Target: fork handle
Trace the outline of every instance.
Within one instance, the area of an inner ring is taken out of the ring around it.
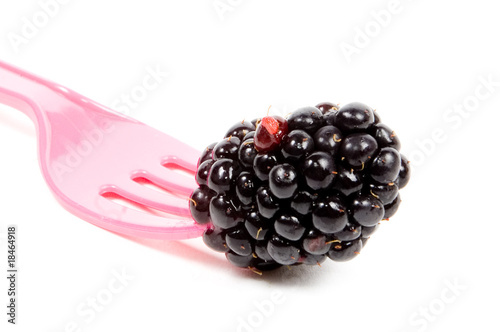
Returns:
[[[57,88],[57,84],[48,81],[4,62],[0,60],[0,103],[12,107],[21,111],[27,115],[37,126],[37,130],[41,128],[40,122],[45,122],[46,118],[43,109],[40,104],[44,102],[43,94],[53,95],[56,92],[49,87]]]

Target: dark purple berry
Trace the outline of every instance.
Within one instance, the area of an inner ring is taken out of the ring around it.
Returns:
[[[315,152],[310,155],[302,162],[301,169],[303,175],[305,179],[306,183],[311,189],[316,190],[329,189],[331,186],[336,176],[337,172],[337,168],[331,155],[324,152]]]
[[[298,189],[298,174],[294,167],[289,164],[285,163],[286,164],[275,165],[269,174],[269,186],[272,193],[279,199],[286,199],[290,198],[295,195]]]
[[[210,217],[209,208],[210,202],[215,193],[205,186],[201,186],[193,191],[190,200],[189,204],[191,215],[195,221],[199,224],[205,224],[211,221]]]
[[[292,215],[284,214],[277,218],[274,224],[274,228],[277,234],[284,238],[288,240],[295,241],[299,240],[305,232],[305,227],[301,223],[298,218]]]
[[[207,181],[210,170],[214,162],[211,158],[210,160],[207,160],[200,164],[197,170],[196,177],[196,182],[200,185],[207,185]]]
[[[337,243],[333,244],[329,252],[328,253],[328,257],[333,260],[341,262],[344,261],[348,261],[360,254],[363,245],[360,238],[352,241]]]
[[[256,256],[262,260],[268,262],[274,262],[273,258],[270,256],[267,250],[267,247],[268,241],[257,241],[255,244],[254,248]]]
[[[343,160],[351,167],[364,169],[366,165],[374,156],[377,150],[378,146],[377,142],[371,135],[363,133],[357,133],[347,136],[342,142],[339,153],[340,151],[341,160]]]
[[[324,255],[314,255],[306,252],[302,253],[300,260],[299,261],[299,262],[306,265],[317,265],[321,266],[321,264],[325,261],[327,257]]]
[[[253,139],[255,135],[255,131],[251,131],[249,132],[245,135],[241,141],[243,142],[249,139]]]
[[[312,216],[312,220],[314,227],[326,234],[332,234],[340,231],[344,229],[348,222],[348,216],[347,209],[341,199],[337,195],[324,198],[319,198],[313,211]]]
[[[238,198],[242,204],[247,205],[251,204],[253,202],[254,198],[257,188],[258,183],[256,178],[254,174],[246,171],[242,171],[239,175],[235,182],[236,192]]]
[[[397,211],[401,202],[401,199],[399,193],[398,195],[394,200],[394,201],[384,206],[385,213],[383,217],[383,219],[388,219],[392,217]]]
[[[236,160],[238,157],[238,152],[240,144],[240,139],[236,137],[229,137],[221,141],[214,147],[213,152],[213,159],[216,160],[225,159],[229,159]]]
[[[395,149],[399,151],[401,147],[401,144],[399,139],[395,132],[391,130],[388,126],[384,124],[379,123],[372,126],[372,136],[376,139],[379,148],[390,147]]]
[[[380,224],[379,223],[374,226],[369,227],[367,226],[362,226],[362,229],[361,234],[362,238],[368,238],[373,234],[375,233],[378,228],[379,228]]]
[[[260,180],[264,181],[268,181],[270,170],[271,172],[272,168],[278,164],[278,159],[275,153],[259,153],[255,158],[253,164],[253,169],[256,175]]]
[[[334,104],[329,102],[325,102],[317,105],[315,107],[320,110],[323,115],[325,115],[331,113],[335,113],[338,111],[339,107],[337,104]]]
[[[252,210],[247,213],[245,220],[245,227],[249,235],[253,238],[257,240],[264,240],[272,226],[273,223],[269,220],[264,218],[255,210]]]
[[[393,183],[387,184],[382,184],[372,183],[370,184],[369,185],[369,191],[371,195],[380,200],[383,205],[389,204],[391,202],[395,199],[398,194],[398,187],[397,185]]]
[[[362,226],[361,226],[356,223],[352,222],[348,222],[347,224],[342,231],[334,233],[335,238],[341,241],[351,241],[356,239],[361,236]]]
[[[240,140],[243,140],[244,136],[250,132],[255,131],[255,127],[252,123],[245,121],[241,121],[232,126],[226,133],[224,137],[226,138],[231,137],[236,137]]]
[[[226,257],[228,261],[232,264],[237,267],[245,268],[252,267],[254,259],[253,255],[242,256],[235,253],[231,251],[230,251],[226,253]]]
[[[256,199],[259,213],[265,218],[269,219],[273,218],[276,213],[279,209],[279,203],[277,199],[271,193],[270,189],[267,187],[260,187],[257,191],[256,195]]]
[[[383,184],[387,184],[392,183],[396,180],[399,175],[400,170],[401,166],[401,158],[399,152],[393,148],[382,148],[377,156],[374,158],[369,170],[370,176],[376,181]]]
[[[354,197],[349,207],[351,215],[354,221],[363,226],[373,226],[377,224],[383,218],[384,214],[384,207],[381,201],[376,198],[370,194],[361,194],[355,197]]]
[[[251,243],[249,239],[249,235],[246,231],[244,227],[243,228],[239,228],[229,231],[226,235],[226,243],[230,250],[231,250],[237,254],[243,256],[251,255],[253,251]]]
[[[368,129],[374,122],[374,113],[372,109],[368,106],[364,104],[357,102],[353,102],[345,105],[341,107],[335,116],[335,125],[341,130],[346,133],[349,132],[364,130]]]
[[[314,135],[314,145],[317,151],[323,151],[335,156],[340,147],[343,136],[339,129],[333,126],[329,125],[320,128]]]
[[[205,230],[203,236],[203,240],[205,244],[213,250],[220,252],[227,252],[229,249],[226,244],[225,239],[226,234],[224,230],[213,226],[211,226]]]
[[[337,178],[334,184],[334,188],[339,191],[344,195],[348,196],[362,189],[363,185],[363,175],[361,171],[357,171],[352,168],[339,167],[338,170]]]
[[[337,111],[338,113],[339,108],[338,104],[327,103],[323,103],[316,106],[316,107],[322,111],[323,115],[324,124],[327,125],[334,125],[335,123],[335,118]]]
[[[248,139],[244,141],[243,141],[239,148],[238,155],[239,161],[242,165],[243,167],[248,168],[253,167],[254,160],[257,155],[257,152],[254,145],[254,140],[252,139]]]
[[[300,250],[287,240],[275,234],[268,242],[267,249],[269,254],[273,259],[273,260],[282,265],[290,265],[294,264],[298,262],[300,257]]]
[[[300,129],[298,130],[303,130],[309,133],[313,133],[323,124],[322,113],[318,108],[314,107],[305,107],[297,110],[292,113],[287,119],[289,128],[290,131]]]
[[[242,219],[239,209],[237,208],[229,197],[223,194],[220,194],[212,198],[209,209],[211,218],[214,225],[226,229],[231,228],[237,225]]]
[[[257,269],[257,271],[269,271],[274,270],[283,266],[273,261],[267,261],[259,259],[255,259],[253,262],[253,266],[249,267],[253,270],[253,268]]]
[[[396,181],[396,185],[397,183],[399,189],[401,189],[405,187],[408,183],[410,178],[411,172],[410,163],[407,158],[403,155],[399,155],[401,156],[401,167],[399,173],[398,179]]]
[[[309,134],[302,130],[293,130],[283,137],[281,146],[283,155],[286,159],[291,160],[297,160],[313,152],[314,148],[314,140]]]
[[[217,142],[214,142],[206,147],[203,151],[198,161],[198,166],[202,163],[207,160],[211,160],[214,147],[216,146]]]
[[[259,124],[262,119],[260,118],[256,118],[251,121],[252,125],[254,125],[255,129],[256,128],[258,124]]]
[[[307,233],[302,240],[302,248],[307,252],[314,255],[323,255],[327,253],[330,249],[332,242],[330,242],[325,234],[315,229],[310,229]]]
[[[306,191],[299,191],[293,198],[290,205],[292,211],[299,215],[305,216],[309,215],[312,211],[313,205],[314,199],[315,201],[315,196]]]
[[[221,193],[229,191],[233,182],[238,176],[239,170],[237,163],[230,159],[221,159],[216,161],[215,161],[210,170],[208,177],[208,184],[209,188],[217,192],[217,193]]]

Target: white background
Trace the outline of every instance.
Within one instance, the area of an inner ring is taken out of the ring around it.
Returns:
[[[491,0],[459,1],[402,0],[381,28],[372,13],[394,8],[389,1],[276,1],[222,0],[231,10],[217,12],[212,1],[121,1],[73,0],[59,6],[58,10],[38,32],[16,47],[11,41],[14,34],[21,38],[23,26],[42,10],[38,1],[0,1],[0,58],[69,87],[107,106],[118,106],[120,97],[141,84],[149,68],[159,68],[170,75],[128,114],[200,149],[221,137],[234,122],[264,115],[270,104],[277,115],[326,100],[342,104],[358,100],[376,108],[385,123],[397,131],[414,168],[411,184],[402,191],[403,202],[397,215],[383,225],[359,257],[348,263],[325,262],[322,267],[286,268],[263,277],[230,266],[223,256],[207,249],[200,239],[176,242],[127,239],[93,226],[63,210],[48,190],[37,166],[35,126],[21,113],[0,105],[0,151],[1,155],[0,224],[3,234],[8,224],[19,225],[19,292],[18,325],[6,324],[7,282],[2,276],[0,284],[0,330],[5,331],[71,332],[72,321],[82,331],[283,331],[327,330],[348,331],[498,331],[499,294],[498,247],[498,133],[500,98],[500,60],[498,7]],[[93,297],[104,296],[109,283],[122,271],[133,278],[95,315],[77,313]],[[6,249],[3,237],[0,256],[2,271],[6,270]],[[346,57],[341,49],[349,43],[358,52]],[[466,109],[461,115],[453,110],[455,104]],[[493,81],[490,92],[481,80]],[[367,29],[371,36],[363,38],[359,31]],[[258,310],[263,303],[265,314]]]

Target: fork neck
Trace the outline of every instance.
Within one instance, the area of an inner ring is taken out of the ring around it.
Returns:
[[[42,79],[32,74],[22,70],[4,62],[0,61],[0,103],[18,109],[24,113],[37,125],[44,121],[45,117],[42,106],[44,99],[39,97],[48,92],[54,94],[53,90],[49,92],[50,86],[55,84]]]

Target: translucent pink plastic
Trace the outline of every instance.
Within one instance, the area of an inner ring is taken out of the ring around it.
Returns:
[[[194,178],[199,152],[183,143],[134,119],[113,111],[62,86],[41,78],[0,61],[0,102],[24,112],[36,125],[38,141],[39,161],[42,173],[51,190],[62,205],[73,214],[93,224],[108,230],[131,236],[177,240],[199,237],[205,228],[194,222],[189,211],[188,196],[197,187]],[[146,208],[136,209],[122,205],[111,199],[113,194]],[[140,183],[137,179],[145,179],[160,187],[167,189],[169,193],[153,189]],[[183,168],[191,176],[185,176],[172,168]]]

